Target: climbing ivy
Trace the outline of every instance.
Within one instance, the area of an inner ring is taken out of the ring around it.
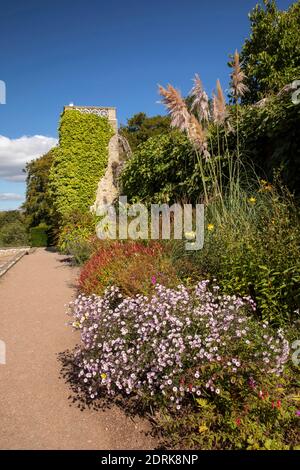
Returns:
[[[75,110],[65,110],[61,117],[59,132],[59,146],[53,150],[54,154],[54,159],[50,173],[50,181],[49,186],[50,192],[53,198],[54,207],[60,216],[64,217],[76,210],[83,212],[87,212],[95,199],[97,187],[99,181],[105,172],[108,160],[108,143],[114,132],[107,119],[93,114],[85,114]]]

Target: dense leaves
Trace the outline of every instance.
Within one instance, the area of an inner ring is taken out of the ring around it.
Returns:
[[[6,211],[0,212],[0,246],[26,246],[28,243],[28,235],[24,215],[21,211],[15,210],[13,211]]]
[[[28,163],[26,166],[27,179],[26,200],[23,206],[25,213],[27,224],[30,227],[38,226],[41,222],[51,226],[54,222],[55,217],[52,200],[48,192],[49,177],[50,169],[54,159],[54,150],[50,150],[47,154],[39,158]]]
[[[113,134],[113,131],[107,119],[91,114],[85,114],[75,110],[67,110],[62,114],[59,132],[59,147],[54,150],[54,159],[50,173],[50,192],[55,209],[61,217],[65,216],[76,209],[86,213],[94,202],[98,183],[104,174],[107,165],[108,157],[108,143]]]
[[[126,137],[131,147],[132,151],[135,151],[139,144],[146,142],[148,138],[158,135],[167,133],[171,131],[170,124],[170,118],[167,116],[156,115],[158,116],[148,117],[145,113],[141,112],[134,115],[132,118],[128,119],[126,126],[120,126],[120,133]]]
[[[151,203],[173,202],[181,200],[197,201],[201,195],[201,184],[196,155],[187,137],[177,131],[173,131],[168,134],[161,135],[149,138],[145,143],[140,145],[131,158],[126,164],[121,176],[122,181],[123,193],[127,196],[129,201],[134,201],[138,200],[147,203]]]
[[[202,280],[193,290],[180,286],[174,290],[158,284],[152,297],[137,295],[126,299],[115,286],[108,288],[102,297],[81,295],[70,305],[74,328],[80,331],[82,341],[74,356],[76,374],[81,389],[90,401],[107,394],[110,399],[123,397],[126,405],[131,400],[142,404],[144,408],[157,411],[156,417],[164,431],[168,445],[183,448],[219,449],[258,448],[288,448],[299,443],[297,408],[292,399],[284,394],[285,381],[283,373],[289,354],[289,345],[282,331],[274,332],[267,323],[257,323],[248,314],[256,305],[249,299],[220,295],[218,286]],[[295,436],[292,442],[287,436],[287,430],[294,428]]]
[[[222,290],[230,294],[251,295],[257,303],[257,315],[266,319],[277,325],[287,324],[299,319],[300,299],[300,264],[298,255],[300,247],[300,233],[299,216],[292,200],[289,195],[278,191],[267,182],[262,182],[261,187],[249,197],[246,193],[241,193],[239,203],[226,212],[221,220],[217,218],[212,205],[207,209],[205,240],[203,250],[192,252],[188,255],[182,250],[181,256],[191,258],[198,269],[197,274],[201,273],[204,277],[217,278]]]
[[[287,11],[279,11],[274,0],[264,0],[265,8],[259,5],[254,8],[250,15],[251,27],[251,33],[250,38],[246,40],[242,49],[241,57],[243,61],[243,69],[248,79],[249,92],[244,96],[244,103],[253,103],[263,98],[267,95],[276,93],[285,85],[300,77],[300,2],[296,1]]]

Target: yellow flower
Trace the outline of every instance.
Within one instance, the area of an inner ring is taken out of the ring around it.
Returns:
[[[211,223],[207,225],[207,229],[210,231],[213,231],[214,229],[214,224]]]
[[[107,374],[105,373],[101,373],[101,377],[104,381],[107,377]]]
[[[272,191],[273,188],[272,185],[265,180],[260,180],[261,185],[262,187],[259,191],[259,192]]]
[[[196,399],[196,401],[199,407],[207,408],[208,407],[208,403],[206,399],[205,399],[200,398]]]
[[[202,425],[200,425],[198,429],[199,429],[199,433],[202,433],[207,431],[208,429],[208,427],[204,424]]]
[[[248,200],[249,203],[254,204],[256,203],[256,198],[254,197],[250,197]]]

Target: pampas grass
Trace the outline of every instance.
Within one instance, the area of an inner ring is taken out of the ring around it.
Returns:
[[[217,94],[213,94],[213,120],[216,124],[221,125],[223,125],[227,116],[226,103],[221,85],[219,80],[217,80],[216,93]]]
[[[234,54],[234,58],[232,63],[231,64],[232,69],[231,78],[231,92],[234,99],[237,104],[238,99],[244,96],[245,92],[249,91],[249,90],[246,84],[244,83],[246,78],[247,78],[241,68],[238,51],[236,50]]]
[[[209,100],[208,96],[204,89],[200,78],[198,74],[195,74],[194,80],[194,85],[189,96],[193,99],[192,103],[191,110],[196,110],[199,120],[200,121],[208,122],[210,118]]]
[[[182,97],[179,91],[175,89],[172,85],[168,84],[166,89],[159,84],[159,93],[162,97],[162,102],[166,107],[171,117],[171,125],[183,131],[187,130],[190,124],[190,115],[185,102]]]
[[[171,117],[171,125],[186,133],[196,152],[199,164],[204,195],[204,201],[207,206],[211,200],[220,201],[220,207],[224,207],[225,192],[229,199],[239,198],[240,192],[240,173],[239,116],[238,101],[248,89],[244,82],[246,77],[241,68],[238,53],[236,49],[232,63],[231,84],[231,92],[236,105],[236,130],[232,128],[226,102],[220,81],[216,82],[216,90],[213,94],[211,110],[209,104],[209,99],[198,74],[193,78],[194,84],[189,95],[192,99],[191,112],[189,112],[186,102],[178,91],[170,84],[165,88],[159,85],[159,92],[162,97],[162,102],[166,107]],[[236,132],[237,145],[236,152],[229,153],[226,136],[234,131]],[[213,146],[211,136],[213,126],[216,131],[218,148],[217,155],[213,155]],[[223,171],[222,164],[226,158],[228,164],[229,176]],[[208,150],[207,138],[211,138],[211,154]],[[221,150],[221,137],[223,133],[224,137],[222,144],[226,149]],[[193,113],[197,112],[198,120]],[[226,189],[223,187],[226,180]]]

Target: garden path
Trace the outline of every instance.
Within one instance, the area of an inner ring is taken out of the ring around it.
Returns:
[[[78,271],[64,263],[62,255],[39,248],[34,253],[24,257],[0,279],[0,339],[6,343],[6,364],[0,366],[0,449],[150,449],[155,447],[155,440],[146,434],[150,426],[145,422],[139,419],[132,420],[116,407],[103,411],[95,411],[91,409],[80,410],[76,405],[70,405],[68,398],[70,391],[65,381],[59,379],[60,365],[57,354],[75,346],[78,337],[65,322],[69,320],[65,313],[65,306],[74,296],[74,282]]]

